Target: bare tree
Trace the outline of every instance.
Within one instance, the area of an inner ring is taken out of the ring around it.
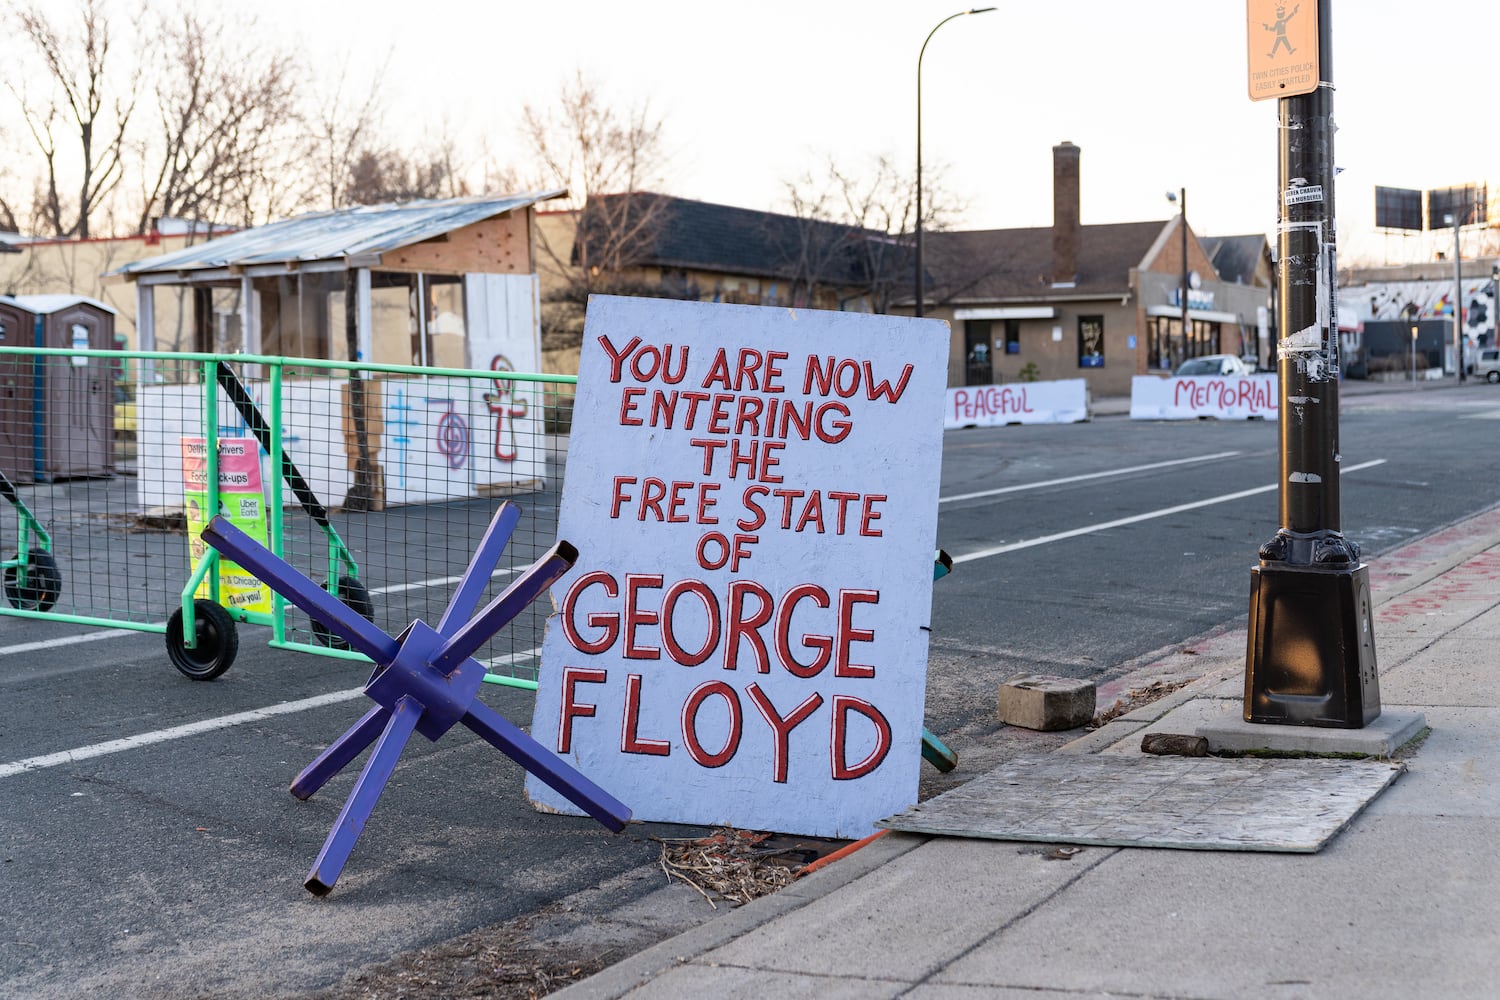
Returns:
[[[410,156],[395,148],[384,149],[368,147],[360,151],[351,167],[349,176],[344,185],[344,200],[349,204],[374,204],[440,197],[457,194],[451,148],[439,148],[424,156],[420,153]]]
[[[810,171],[797,182],[786,182],[786,198],[794,223],[790,228],[780,227],[768,234],[773,241],[774,251],[781,255],[790,273],[791,300],[794,305],[818,305],[826,294],[849,288],[856,278],[851,267],[856,245],[862,234],[854,227],[833,222],[839,216],[837,192],[826,181],[815,178]]]
[[[28,74],[11,70],[7,87],[19,102],[22,117],[43,159],[36,209],[39,224],[52,235],[90,237],[92,219],[123,178],[126,133],[135,105],[138,75],[121,82],[111,60],[113,30],[102,0],[80,0],[74,32],[63,32],[39,4],[31,4],[14,9],[13,24],[40,65],[46,92],[42,97],[31,94],[25,82]],[[77,200],[63,192],[67,172],[77,170]]]
[[[916,174],[904,171],[889,155],[879,155],[861,172],[852,171],[830,155],[821,176],[808,175],[787,185],[787,199],[794,215],[806,222],[807,244],[794,249],[798,271],[809,286],[826,283],[835,264],[839,274],[851,277],[872,312],[884,313],[913,286],[912,236],[916,224]],[[944,167],[925,167],[923,176],[923,230],[938,231],[949,227],[963,210],[963,203],[946,187]],[[847,230],[817,223],[841,223]]]
[[[523,106],[522,139],[541,171],[535,186],[567,188],[569,198],[562,204],[570,223],[566,239],[549,238],[544,232],[538,241],[540,265],[547,286],[542,319],[543,337],[557,347],[576,342],[581,333],[583,314],[589,295],[605,291],[641,293],[643,283],[636,269],[662,223],[668,202],[648,190],[661,183],[668,158],[663,120],[654,116],[647,104],[622,110],[607,103],[598,84],[576,70],[573,79],[563,85],[556,101],[547,107]]]
[[[154,80],[158,133],[137,144],[144,167],[137,232],[146,232],[153,216],[165,215],[249,225],[274,211],[275,193],[267,188],[267,166],[285,159],[297,118],[296,101],[300,72],[297,58],[289,52],[251,43],[253,22],[234,23],[192,7],[183,7],[173,15],[161,17],[154,32],[166,57]]]
[[[383,100],[378,81],[383,78],[390,55],[369,85],[362,87],[352,82],[347,64],[342,67],[332,88],[313,116],[310,139],[319,149],[317,189],[322,191],[314,200],[329,210],[349,205],[348,190],[356,165],[364,153],[377,143],[375,135],[382,112]]]

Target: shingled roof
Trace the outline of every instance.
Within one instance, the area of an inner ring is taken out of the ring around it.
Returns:
[[[934,284],[933,300],[950,303],[1056,299],[1060,293],[1069,297],[1122,295],[1130,291],[1130,269],[1141,267],[1169,221],[1082,225],[1078,248],[1076,284],[1066,289],[1052,288],[1049,275],[1053,248],[1051,227],[930,233],[924,238],[925,264]]]
[[[590,215],[629,199],[631,211],[643,214],[659,211],[660,216],[644,227],[629,251],[634,265],[702,270],[754,277],[792,278],[799,276],[800,247],[816,243],[827,257],[819,279],[833,283],[855,284],[864,280],[865,257],[854,250],[862,240],[888,238],[882,232],[836,223],[685,199],[648,192],[592,196],[579,227],[585,234],[591,224]]]

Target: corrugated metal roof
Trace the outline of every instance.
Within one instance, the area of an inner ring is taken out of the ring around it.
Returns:
[[[514,194],[367,206],[308,214],[242,231],[165,254],[127,264],[109,274],[132,277],[152,273],[328,260],[382,253],[424,241],[507,212],[565,195],[565,189]]]

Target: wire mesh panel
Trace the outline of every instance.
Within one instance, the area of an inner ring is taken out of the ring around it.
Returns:
[[[0,489],[15,510],[6,544],[6,612],[159,631],[182,602],[185,586],[208,552],[195,534],[216,510],[392,634],[418,617],[435,624],[502,500],[515,501],[524,512],[485,597],[495,596],[554,542],[573,390],[571,378],[510,373],[369,366],[237,356],[0,351],[0,469],[8,478]],[[268,625],[271,643],[344,656],[338,641],[231,564],[207,575],[197,596],[218,600],[243,626]],[[533,681],[547,612],[546,605],[530,609],[477,654],[499,675]],[[85,371],[79,401],[52,406],[79,377]],[[219,488],[208,490],[210,468]]]
[[[523,508],[522,518],[491,581],[487,599],[501,592],[518,570],[527,567],[554,542],[572,385],[523,375],[287,367],[282,377],[281,439],[287,454],[331,512],[329,530],[287,500],[281,527],[284,558],[352,603],[368,599],[374,622],[395,633],[417,617],[435,625],[502,500],[511,500]],[[534,679],[546,610],[530,609],[480,653],[496,674]],[[321,643],[324,638],[299,611],[287,615],[287,637],[290,642]],[[337,565],[335,535],[347,547],[351,564]]]
[[[5,553],[6,611],[45,612],[51,617],[160,629],[179,598],[190,565],[180,483],[171,503],[142,503],[136,476],[143,451],[166,447],[162,440],[143,441],[140,436],[141,407],[172,408],[175,424],[202,427],[204,404],[200,363],[177,360],[156,362],[153,375],[163,390],[142,401],[136,390],[139,359],[127,356],[77,355],[0,350],[0,470],[13,487],[6,499],[11,509],[0,528]]]

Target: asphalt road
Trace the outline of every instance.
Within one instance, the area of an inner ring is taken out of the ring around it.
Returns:
[[[299,884],[353,781],[346,773],[306,803],[281,791],[296,771],[361,713],[362,669],[348,662],[265,648],[251,632],[240,663],[212,685],[187,682],[167,665],[159,635],[110,632],[108,638],[61,644],[89,629],[0,617],[0,996],[249,996],[310,990],[400,952],[515,916],[655,860],[654,835],[692,835],[692,830],[640,826],[614,837],[590,821],[537,815],[525,804],[519,768],[466,733],[452,732],[436,744],[414,737],[333,897],[314,900]],[[946,436],[939,541],[957,560],[955,572],[934,586],[927,725],[959,750],[993,728],[995,689],[1011,674],[1030,670],[1107,679],[1139,657],[1245,615],[1255,550],[1277,528],[1277,426],[1270,422],[1145,423],[1112,416],[1081,425],[953,431]],[[1492,505],[1500,494],[1500,470],[1486,444],[1500,429],[1500,387],[1345,393],[1342,425],[1344,530],[1375,561],[1382,551]],[[364,559],[421,580],[452,567],[404,563],[400,551],[379,555],[381,536],[346,524]],[[512,719],[530,718],[530,695],[487,686],[482,697]],[[113,752],[24,769],[14,762],[117,742]],[[475,516],[455,508],[443,533]]]

